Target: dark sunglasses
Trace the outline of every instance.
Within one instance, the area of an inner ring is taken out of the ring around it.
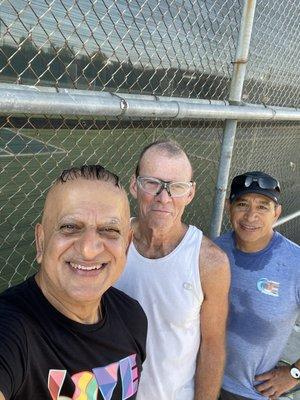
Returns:
[[[280,187],[279,182],[275,179],[274,178],[265,176],[266,177],[259,177],[252,175],[242,175],[244,176],[239,176],[233,179],[233,184],[235,185],[242,186],[247,188],[251,186],[253,183],[257,183],[258,186],[262,189],[271,190],[275,190],[280,193]]]

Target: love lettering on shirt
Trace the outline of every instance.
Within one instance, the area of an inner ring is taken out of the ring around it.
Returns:
[[[67,371],[54,369],[49,370],[48,379],[48,387],[52,400],[97,400],[98,396],[98,392],[99,390],[104,400],[110,400],[118,382],[118,370],[120,373],[122,388],[122,397],[120,400],[127,400],[137,392],[139,379],[138,374],[138,370],[136,362],[136,353],[116,362],[103,367],[93,368],[92,371],[84,371],[74,374],[71,378],[75,385],[75,390],[72,397],[60,396]]]

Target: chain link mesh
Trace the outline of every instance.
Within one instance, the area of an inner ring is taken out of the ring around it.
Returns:
[[[5,154],[0,158],[1,184],[1,209],[2,219],[0,223],[1,237],[0,252],[1,256],[0,279],[1,290],[9,284],[14,284],[32,273],[36,267],[33,262],[34,254],[33,232],[35,223],[39,220],[45,194],[49,186],[65,167],[87,163],[99,163],[119,174],[126,190],[141,148],[158,138],[172,138],[179,142],[190,155],[194,168],[194,176],[198,186],[197,195],[193,203],[188,209],[187,216],[194,224],[203,226],[208,235],[211,210],[211,200],[213,196],[218,167],[216,153],[220,152],[222,133],[222,124],[213,122],[185,123],[176,124],[139,121],[126,122],[104,121],[92,121],[48,120],[46,126],[39,127],[39,121],[24,118],[23,122],[18,118],[18,129],[14,128],[17,122],[9,117],[0,123],[2,147],[8,153],[12,147],[18,146],[19,153],[14,155]],[[131,212],[135,213],[134,203]]]
[[[255,16],[250,52],[250,62],[247,69],[247,73],[243,96],[244,100],[254,103],[259,103],[292,107],[299,107],[300,97],[300,88],[299,57],[300,51],[299,28],[300,2],[289,0],[284,2],[280,1],[274,1],[258,0]]]
[[[243,171],[247,171],[262,170],[274,176],[279,180],[282,190],[281,199],[283,206],[283,215],[288,215],[300,210],[300,174],[299,161],[300,139],[300,124],[293,122],[268,123],[264,122],[252,122],[250,123],[239,123],[236,137],[231,169],[231,178]],[[281,232],[286,236],[298,243],[300,242],[300,229],[299,218],[291,221],[277,228]],[[227,216],[223,219],[223,230],[230,229],[230,223]]]
[[[244,1],[240,0],[125,0],[0,0],[0,82],[22,85],[47,86],[85,90],[158,95],[196,99],[227,100]],[[186,212],[186,220],[200,226],[208,234],[223,133],[223,123],[215,121],[183,121],[91,118],[54,116],[14,115],[1,115],[0,122],[1,245],[0,291],[32,274],[35,269],[34,257],[33,228],[40,217],[45,191],[62,169],[74,164],[101,163],[120,175],[127,187],[139,153],[144,146],[157,138],[165,137],[177,139],[192,157],[197,185],[197,196]],[[289,2],[258,0],[250,57],[243,96],[243,100],[264,104],[292,106],[299,105],[299,14],[299,2]],[[230,177],[247,169],[263,169],[279,177],[283,184],[285,215],[299,210],[299,123],[261,123],[239,123]],[[279,229],[290,238],[299,242],[299,217]],[[229,228],[228,220],[224,218],[223,230]]]
[[[56,1],[1,0],[1,31],[2,37],[0,78],[5,81],[64,87],[138,92],[201,98],[222,99],[226,96],[235,46],[241,14],[241,6],[238,0],[222,1],[200,1],[190,0],[186,1],[144,0],[127,1],[123,0],[112,1],[70,0]]]

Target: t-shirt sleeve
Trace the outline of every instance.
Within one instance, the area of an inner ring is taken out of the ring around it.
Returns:
[[[8,400],[16,394],[21,386],[26,373],[27,347],[26,337],[21,317],[12,310],[4,309],[0,304],[0,390],[3,394],[6,400]]]
[[[284,249],[281,253],[284,258],[289,261],[291,267],[295,275],[293,279],[294,285],[295,283],[296,299],[299,310],[299,317],[300,315],[300,246],[294,243],[287,240],[286,240],[285,244],[286,246]]]

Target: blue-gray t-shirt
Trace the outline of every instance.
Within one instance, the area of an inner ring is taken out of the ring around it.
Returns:
[[[261,374],[274,368],[279,360],[291,332],[299,311],[300,301],[300,247],[275,231],[272,239],[266,248],[260,251],[252,253],[246,253],[236,249],[234,233],[229,232],[216,239],[215,243],[227,253],[230,261],[232,278],[230,293],[230,307],[227,336],[227,360],[224,377],[223,388],[232,393],[252,399],[266,399],[256,391],[254,386],[259,383],[254,380],[255,375]],[[299,354],[295,354],[295,359],[300,358],[300,348]]]

